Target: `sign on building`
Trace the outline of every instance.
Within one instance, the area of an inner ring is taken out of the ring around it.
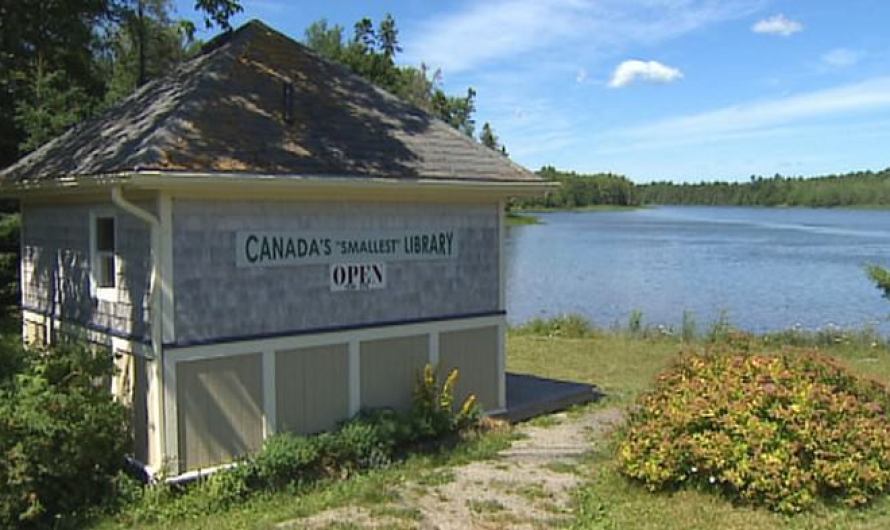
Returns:
[[[376,263],[340,263],[330,265],[330,291],[360,291],[386,288],[386,270],[385,263],[378,262]]]
[[[286,232],[249,231],[236,232],[236,266],[241,267],[259,267],[313,264],[356,263],[425,260],[454,258],[457,254],[458,246],[454,229],[441,230],[410,230],[364,233]]]

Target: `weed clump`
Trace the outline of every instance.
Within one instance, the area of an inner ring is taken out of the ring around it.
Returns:
[[[592,324],[583,316],[576,314],[567,314],[547,319],[539,318],[535,318],[520,326],[513,328],[513,332],[520,334],[567,338],[585,338],[594,335],[596,331]]]
[[[692,354],[681,357],[672,368],[658,378],[654,389],[641,397],[618,441],[617,455],[620,472],[654,491],[690,486],[719,492],[733,499],[790,514],[807,509],[821,500],[857,507],[890,490],[890,393],[880,384],[854,376],[827,357],[808,352],[788,351],[778,355],[744,354],[732,351],[720,353]]]

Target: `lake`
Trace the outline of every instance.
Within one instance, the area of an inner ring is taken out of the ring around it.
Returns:
[[[636,210],[615,211],[561,212],[538,214],[542,224],[508,227],[506,240],[507,304],[509,322],[516,325],[535,317],[548,317],[568,313],[582,314],[599,326],[626,325],[631,311],[642,310],[645,324],[678,327],[685,309],[693,312],[700,329],[714,322],[724,310],[735,327],[758,332],[801,326],[805,329],[873,326],[885,335],[890,335],[890,304],[866,276],[863,269],[868,262],[890,266],[890,210],[782,209],[727,207],[656,207]]]

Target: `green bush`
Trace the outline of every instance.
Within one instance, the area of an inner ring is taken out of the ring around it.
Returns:
[[[379,468],[388,466],[393,456],[396,445],[404,442],[386,436],[383,430],[375,421],[360,418],[344,425],[338,432],[336,437],[331,437],[331,441],[326,448],[326,455],[330,466],[338,466],[343,474],[351,473],[359,470]]]
[[[126,452],[131,446],[127,410],[115,402],[107,388],[96,384],[111,375],[113,368],[110,356],[93,354],[81,347],[63,346],[50,351],[2,356],[16,359],[16,374],[7,373],[0,384],[0,512],[0,525],[20,526],[60,525],[81,515],[86,508],[103,500],[112,492],[113,479],[123,467]]]
[[[855,377],[829,359],[812,353],[790,351],[776,356],[728,353],[683,356],[668,372],[660,376],[653,391],[641,397],[618,443],[618,468],[627,476],[643,483],[653,491],[690,485],[719,492],[735,499],[784,512],[796,512],[810,507],[820,499],[852,506],[861,505],[890,489],[890,423],[886,414],[890,407],[890,394],[881,384]]]
[[[320,473],[321,451],[320,437],[302,437],[284,433],[275,435],[265,441],[263,449],[253,460],[249,466],[256,481],[255,485],[267,489],[278,489],[292,482],[296,479],[310,480]]]

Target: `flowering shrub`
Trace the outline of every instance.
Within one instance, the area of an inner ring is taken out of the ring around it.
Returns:
[[[670,370],[660,376],[653,391],[641,397],[618,443],[618,465],[623,474],[644,484],[653,491],[689,485],[718,491],[732,498],[787,513],[804,510],[820,499],[839,501],[850,506],[861,505],[890,489],[890,422],[887,415],[890,399],[887,389],[880,384],[854,376],[828,358],[811,353],[787,352],[775,356],[733,353],[684,355]]]
[[[471,394],[464,401],[459,408],[455,408],[454,397],[454,390],[459,377],[458,369],[452,369],[443,383],[439,384],[436,372],[432,365],[427,364],[424,369],[415,386],[411,411],[409,417],[413,439],[435,438],[459,431],[478,423],[481,412],[475,396]]]

